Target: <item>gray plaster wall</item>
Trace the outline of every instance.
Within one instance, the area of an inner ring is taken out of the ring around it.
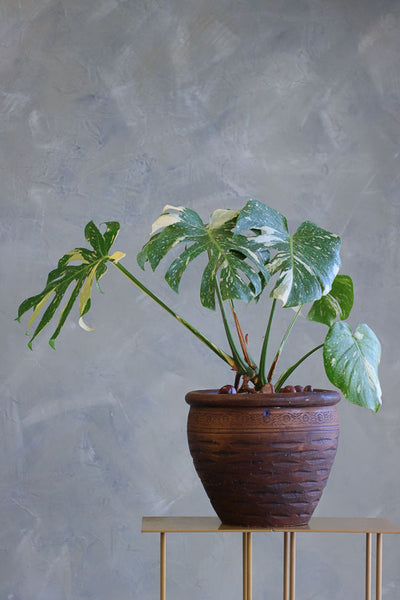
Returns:
[[[0,245],[1,267],[0,544],[0,600],[150,600],[158,597],[158,538],[140,533],[142,515],[210,515],[214,514],[193,469],[186,444],[186,390],[231,383],[232,375],[206,348],[113,270],[102,280],[104,295],[96,294],[87,321],[96,330],[88,334],[78,327],[76,315],[67,323],[54,352],[43,334],[32,352],[27,348],[24,327],[13,322],[19,301],[41,289],[48,272],[63,253],[84,243],[83,228],[88,221],[119,220],[123,226],[115,248],[128,253],[123,263],[139,275],[135,257],[165,203],[198,209],[205,220],[215,207],[239,208],[252,196],[286,214],[293,229],[306,218],[343,236],[342,269],[354,278],[357,300],[349,323],[368,322],[384,345],[381,366],[384,406],[377,415],[344,402],[340,403],[341,441],[336,463],[316,515],[386,517],[400,525],[399,287],[400,37],[400,2],[388,0],[0,0]],[[171,600],[240,598],[241,537],[204,535],[171,537],[168,546],[168,596]],[[364,538],[339,535],[298,538],[298,591],[300,599],[350,600],[363,597]],[[143,280],[184,316],[223,345],[219,319],[199,307],[198,267],[193,267],[182,282],[182,295],[176,296],[163,281],[163,273],[143,273]],[[277,534],[254,538],[254,598],[281,598],[281,540]],[[393,535],[384,541],[384,600],[400,599],[400,540]],[[298,323],[298,335],[283,358],[283,365],[320,341],[324,327]],[[317,357],[299,370],[297,382],[330,387]],[[259,345],[267,308],[262,302],[245,320],[252,344]]]

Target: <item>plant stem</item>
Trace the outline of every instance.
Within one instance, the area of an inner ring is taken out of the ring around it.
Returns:
[[[300,364],[307,358],[325,345],[322,343],[314,348],[297,361],[297,362],[286,370],[279,378],[275,386],[275,392],[279,392],[283,384],[287,379]]]
[[[120,271],[135,285],[162,308],[177,320],[223,360],[232,368],[235,368],[235,360],[231,356],[227,354],[207,338],[188,322],[177,314],[167,305],[154,294],[131,273],[120,263],[115,261],[111,261],[114,266]]]
[[[301,311],[302,305],[300,305],[288,327],[285,333],[280,346],[276,354],[267,377],[267,381],[270,383],[276,368],[276,366],[283,348],[292,328],[294,325]]]
[[[250,354],[248,349],[246,337],[243,333],[240,323],[235,310],[234,305],[232,300],[230,300],[230,305],[235,324],[241,347],[243,352],[244,358],[248,365],[254,370],[257,368]]]
[[[261,387],[267,382],[265,370],[266,366],[266,358],[268,346],[271,327],[274,314],[277,302],[275,297],[272,304],[266,331],[264,338],[263,344],[260,357],[259,373],[260,385]]]
[[[254,369],[250,369],[245,363],[242,358],[236,346],[229,324],[226,314],[221,293],[217,282],[216,285],[216,289],[217,297],[225,330],[229,345],[231,349],[236,368],[240,373],[245,374],[251,376],[254,374]]]

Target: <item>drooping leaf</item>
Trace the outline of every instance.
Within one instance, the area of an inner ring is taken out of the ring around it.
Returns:
[[[280,274],[271,294],[273,297],[282,300],[284,306],[293,307],[317,300],[330,291],[334,279],[340,267],[339,251],[341,242],[339,237],[323,229],[308,221],[302,223],[293,236],[289,234],[286,218],[276,211],[255,200],[250,200],[239,215],[235,231],[239,234],[245,231],[253,231],[254,240],[276,250],[276,254],[268,264],[267,268],[270,275]]]
[[[222,299],[240,299],[248,302],[258,297],[269,278],[269,274],[265,266],[267,255],[265,247],[258,243],[253,239],[233,233],[239,211],[233,210],[217,210],[211,215],[209,224],[205,224],[195,211],[187,208],[166,206],[163,214],[153,224],[152,237],[137,256],[138,264],[144,269],[147,260],[154,271],[170,250],[179,244],[184,244],[184,249],[170,265],[166,273],[166,280],[173,290],[178,292],[182,276],[190,262],[205,253],[207,257],[207,264],[203,272],[200,288],[200,298],[203,305],[211,309],[215,308],[216,285],[220,285]]]
[[[347,319],[352,309],[354,298],[352,279],[346,275],[337,275],[333,282],[332,287],[329,293],[325,295],[320,299],[314,302],[307,316],[308,320],[319,322],[331,326],[337,320],[343,320]]]
[[[56,340],[75,302],[79,298],[79,309],[80,323],[83,316],[89,311],[91,304],[91,294],[93,283],[97,283],[107,270],[107,261],[119,261],[124,253],[117,252],[110,257],[108,253],[119,230],[119,224],[115,222],[105,222],[106,230],[103,235],[92,221],[85,228],[85,237],[92,246],[93,250],[86,248],[76,248],[61,257],[56,268],[49,273],[46,285],[42,292],[23,301],[19,307],[17,319],[19,321],[24,313],[33,308],[33,313],[28,323],[27,334],[38,317],[42,313],[40,320],[28,344],[31,348],[33,341],[38,335],[51,321],[71,285],[73,285],[72,291],[60,314],[56,328],[51,337],[49,343],[54,348]],[[71,264],[79,261],[81,264]]]
[[[353,334],[348,324],[342,321],[338,321],[331,326],[325,340],[323,351],[325,369],[330,382],[340,389],[345,397],[352,403],[377,411],[381,405],[381,389],[378,376],[378,366],[380,361],[381,351],[380,343],[374,332],[365,324],[359,325]]]

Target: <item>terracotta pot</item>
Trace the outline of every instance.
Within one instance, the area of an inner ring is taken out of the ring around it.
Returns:
[[[310,393],[246,394],[219,394],[214,390],[190,391],[185,398],[190,407],[187,430],[189,446],[196,470],[214,509],[223,523],[251,527],[290,527],[306,525],[317,505],[327,481],[336,453],[339,434],[339,426],[336,405],[341,397],[334,391],[316,390]]]

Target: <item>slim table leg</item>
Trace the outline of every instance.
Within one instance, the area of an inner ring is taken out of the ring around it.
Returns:
[[[166,532],[160,532],[160,600],[166,600]]]
[[[366,535],[366,554],[365,587],[365,596],[366,600],[371,600],[371,584],[372,578],[371,574],[372,558],[372,535],[369,531]]]
[[[243,531],[242,536],[242,540],[243,548],[242,546],[243,570],[243,600],[248,600],[247,597],[247,586],[248,574],[247,570],[248,566],[247,555],[247,533]]]
[[[296,536],[295,532],[290,532],[290,593],[289,600],[295,600],[295,585],[296,563]]]
[[[252,600],[252,533],[247,531],[247,549],[246,553],[247,557],[247,600]]]
[[[283,573],[283,600],[289,600],[289,586],[290,570],[289,547],[289,532],[284,532],[284,550]]]
[[[243,600],[252,600],[252,536],[251,532],[243,532]]]
[[[382,600],[382,534],[377,532],[376,545],[376,600]]]

